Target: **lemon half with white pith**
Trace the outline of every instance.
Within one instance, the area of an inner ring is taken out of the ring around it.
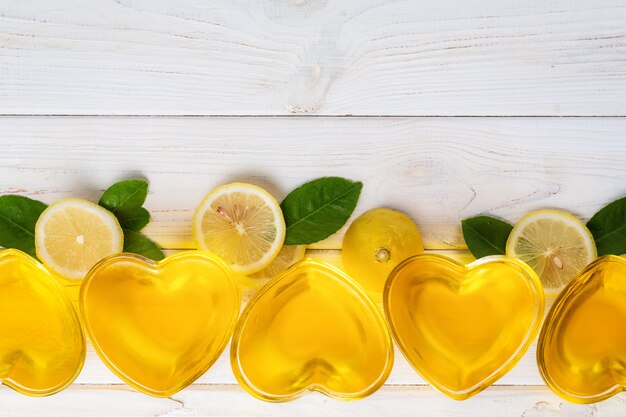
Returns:
[[[255,273],[250,275],[250,278],[259,279],[269,279],[278,275],[297,262],[303,259],[305,255],[306,249],[306,245],[284,245],[282,248],[276,258],[271,262],[269,266]]]
[[[124,239],[122,230],[118,221],[111,212],[91,202],[76,198],[66,198],[53,203],[42,212],[35,226],[35,240],[37,256],[45,266],[62,277],[75,280],[82,279],[97,262],[108,256],[122,252]]]
[[[212,253],[222,258],[237,272],[244,274],[252,274],[269,266],[279,253],[283,245],[286,232],[285,222],[278,202],[264,189],[250,184],[242,183],[231,183],[217,188],[208,194],[196,210],[193,222],[194,234],[198,248]]]
[[[559,288],[570,282],[582,269],[596,258],[597,254],[593,236],[582,221],[570,214],[558,210],[548,209],[542,209],[527,214],[515,225],[508,238],[506,246],[506,255],[518,258],[528,264],[540,277],[545,288]]]

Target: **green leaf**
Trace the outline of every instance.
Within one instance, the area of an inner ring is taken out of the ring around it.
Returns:
[[[123,229],[127,229],[138,232],[144,228],[149,222],[150,218],[150,214],[145,208],[141,207],[134,212],[135,213],[130,213],[124,220],[120,221],[120,224]]]
[[[148,184],[145,180],[124,180],[114,184],[106,190],[100,198],[99,205],[105,208],[114,214],[120,223],[124,233],[124,251],[139,254],[154,260],[160,260],[165,257],[158,245],[147,237],[139,232],[147,225],[150,220],[150,213],[142,206],[147,196]]]
[[[285,241],[285,245],[298,245],[315,243],[324,239],[336,232],[346,223],[356,206],[362,187],[362,183],[336,177],[324,177],[307,183],[299,187],[286,196],[281,205],[287,229]]]
[[[609,254],[621,255],[626,253],[626,196],[607,205],[591,217],[587,224],[587,226],[594,238],[598,256]]]
[[[143,180],[125,180],[116,183],[109,187],[102,195],[99,201],[99,205],[105,208],[114,214],[122,225],[129,220],[135,229],[142,222],[136,222],[136,218],[139,210],[145,201],[147,195],[148,183]]]
[[[163,260],[165,256],[157,244],[141,233],[126,229],[123,230],[124,236],[124,252],[129,252],[141,255],[156,261]]]
[[[504,255],[506,246],[507,239],[513,227],[512,225],[499,219],[487,216],[479,216],[466,219],[461,222],[464,239],[467,246],[473,256],[477,259],[490,255]]]
[[[47,205],[39,201],[22,196],[14,195],[5,195],[0,197],[0,246],[7,248],[16,248],[36,258],[35,245],[35,238],[34,234],[36,222],[41,214],[45,209]]]

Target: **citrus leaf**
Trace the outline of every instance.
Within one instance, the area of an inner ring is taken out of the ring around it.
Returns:
[[[128,219],[133,219],[145,201],[147,195],[148,183],[143,180],[123,180],[112,185],[103,193],[99,201],[99,205],[105,208],[114,214],[122,225]]]
[[[346,223],[356,206],[362,187],[362,183],[336,177],[324,177],[309,182],[299,187],[286,196],[281,205],[287,229],[286,232],[285,245],[299,245],[315,243],[324,239],[336,232]]]
[[[157,244],[141,233],[126,229],[123,230],[124,236],[124,252],[129,252],[141,255],[156,261],[163,260],[165,256]]]
[[[507,239],[513,227],[512,225],[499,219],[488,216],[476,216],[478,217],[469,218],[461,221],[463,235],[466,244],[469,250],[476,259],[491,255],[504,255],[506,246]]]
[[[594,238],[598,256],[609,254],[621,255],[626,253],[626,196],[610,203],[595,213],[587,223],[587,227]]]
[[[125,219],[119,222],[122,228],[138,232],[144,228],[148,224],[150,220],[150,214],[144,207],[140,207],[134,212],[129,214]]]
[[[35,238],[34,234],[36,222],[41,214],[45,209],[47,205],[39,201],[22,196],[14,195],[5,195],[0,197],[0,246],[7,248],[13,248],[18,249],[36,258],[35,245]]]

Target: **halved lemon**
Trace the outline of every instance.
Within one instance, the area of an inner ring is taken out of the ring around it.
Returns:
[[[95,204],[85,200],[74,198],[66,198],[52,204],[43,211],[38,220],[35,227],[35,242],[37,255],[44,265],[59,275],[72,280],[82,279],[97,262],[106,257],[123,251],[123,233],[118,221],[112,213]]]
[[[212,253],[222,258],[237,272],[244,274],[252,274],[269,266],[281,250],[285,238],[286,228],[281,209],[277,201],[266,191],[254,185],[242,183],[231,183],[217,188],[208,194],[196,210],[193,222],[194,234],[198,248]]]
[[[508,238],[506,246],[506,255],[518,258],[528,264],[540,277],[545,288],[558,288],[570,282],[576,274],[597,257],[596,249],[593,237],[583,222],[570,214],[558,210],[548,209],[542,209],[527,214],[515,225]]]
[[[278,275],[297,262],[303,259],[306,251],[306,245],[284,245],[275,259],[270,264],[270,265],[262,270],[250,275],[251,278],[258,279],[268,279]]]

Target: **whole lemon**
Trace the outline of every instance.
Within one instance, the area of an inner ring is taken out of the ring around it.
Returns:
[[[350,275],[368,291],[377,292],[382,292],[387,278],[391,271],[401,262],[409,257],[423,252],[423,245],[420,233],[416,225],[408,216],[401,212],[386,208],[376,208],[365,213],[352,222],[344,237],[342,247],[342,258],[344,269]]]

